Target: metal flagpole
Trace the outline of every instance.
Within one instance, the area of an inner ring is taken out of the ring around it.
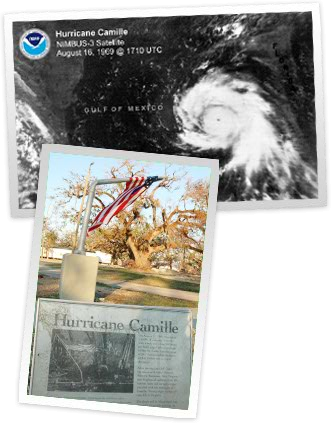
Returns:
[[[74,252],[75,254],[86,255],[85,247],[87,232],[91,213],[94,197],[95,197],[96,187],[100,185],[105,185],[119,183],[127,182],[131,181],[131,178],[114,178],[110,179],[100,179],[93,182],[90,189],[87,202],[82,226],[78,244],[77,248]],[[154,181],[159,181],[164,179],[164,177],[158,177]]]
[[[94,198],[95,198],[96,188],[99,185],[105,185],[117,183],[130,182],[133,178],[114,178],[110,179],[100,179],[93,182],[89,192],[77,249],[71,254],[65,254],[62,261],[59,294],[60,299],[75,301],[93,302],[95,298],[96,285],[99,260],[97,256],[90,256],[86,254],[85,245],[88,227]],[[165,177],[152,177],[153,181],[163,180]]]

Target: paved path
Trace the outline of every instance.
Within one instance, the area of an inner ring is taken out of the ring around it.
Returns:
[[[128,281],[103,281],[97,281],[97,283],[107,285],[114,288],[121,288],[133,291],[143,292],[157,295],[167,297],[179,299],[189,301],[193,301],[197,302],[199,298],[199,294],[195,292],[159,287],[141,284]],[[51,269],[46,266],[40,266],[39,274],[49,277],[54,278],[60,278],[60,269]]]
[[[122,282],[112,283],[108,284],[115,287],[116,286],[129,290],[134,291],[138,291],[157,295],[167,297],[179,299],[189,301],[198,301],[199,294],[198,293],[180,290],[160,287],[141,284],[139,283],[135,283],[127,281]],[[106,282],[101,282],[104,283]]]

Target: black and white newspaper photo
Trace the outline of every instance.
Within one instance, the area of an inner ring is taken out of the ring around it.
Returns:
[[[200,371],[215,218],[217,205],[218,160],[73,146],[43,145],[37,204],[20,381],[20,401],[26,403],[127,412],[175,417],[196,417]]]
[[[314,206],[326,205],[325,156],[324,149],[320,17],[318,4],[282,5],[179,9],[168,9],[8,15],[5,19],[11,206],[12,216],[32,216],[36,205],[41,146],[45,144],[61,144],[217,159],[219,163],[218,208],[222,210]]]

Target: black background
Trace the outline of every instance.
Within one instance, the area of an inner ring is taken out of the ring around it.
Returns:
[[[198,412],[198,417],[192,421],[214,420],[237,421],[242,418],[266,421],[275,418],[296,418],[300,415],[317,419],[326,400],[326,391],[320,386],[320,378],[325,376],[325,354],[328,336],[324,330],[328,315],[326,266],[329,261],[327,223],[328,208],[244,212],[217,213],[206,329],[205,350],[202,359],[202,368]],[[2,220],[6,222],[2,229],[2,301],[3,349],[11,355],[4,361],[3,376],[8,367],[10,374],[4,382],[10,382],[11,402],[3,401],[4,411],[14,404],[20,418],[55,418],[63,416],[67,418],[78,415],[106,415],[153,420],[174,421],[167,418],[140,416],[18,404],[18,387],[21,346],[23,333],[33,229],[33,219],[10,219],[8,197],[7,135],[5,130],[3,136],[2,163],[5,176],[3,180]],[[327,124],[327,82],[325,49],[324,45],[324,71],[326,118]],[[326,37],[326,25],[321,4],[323,33],[324,41]],[[4,97],[3,102],[3,122],[5,128],[6,122]],[[4,63],[2,67],[3,91],[4,96]]]

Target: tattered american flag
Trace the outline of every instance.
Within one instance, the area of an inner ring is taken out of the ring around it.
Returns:
[[[133,203],[141,194],[145,192],[152,183],[159,179],[156,175],[151,177],[132,177],[126,184],[125,190],[117,197],[115,201],[100,211],[93,221],[92,225],[88,228],[87,235],[104,224],[108,224],[110,220],[120,212]]]

